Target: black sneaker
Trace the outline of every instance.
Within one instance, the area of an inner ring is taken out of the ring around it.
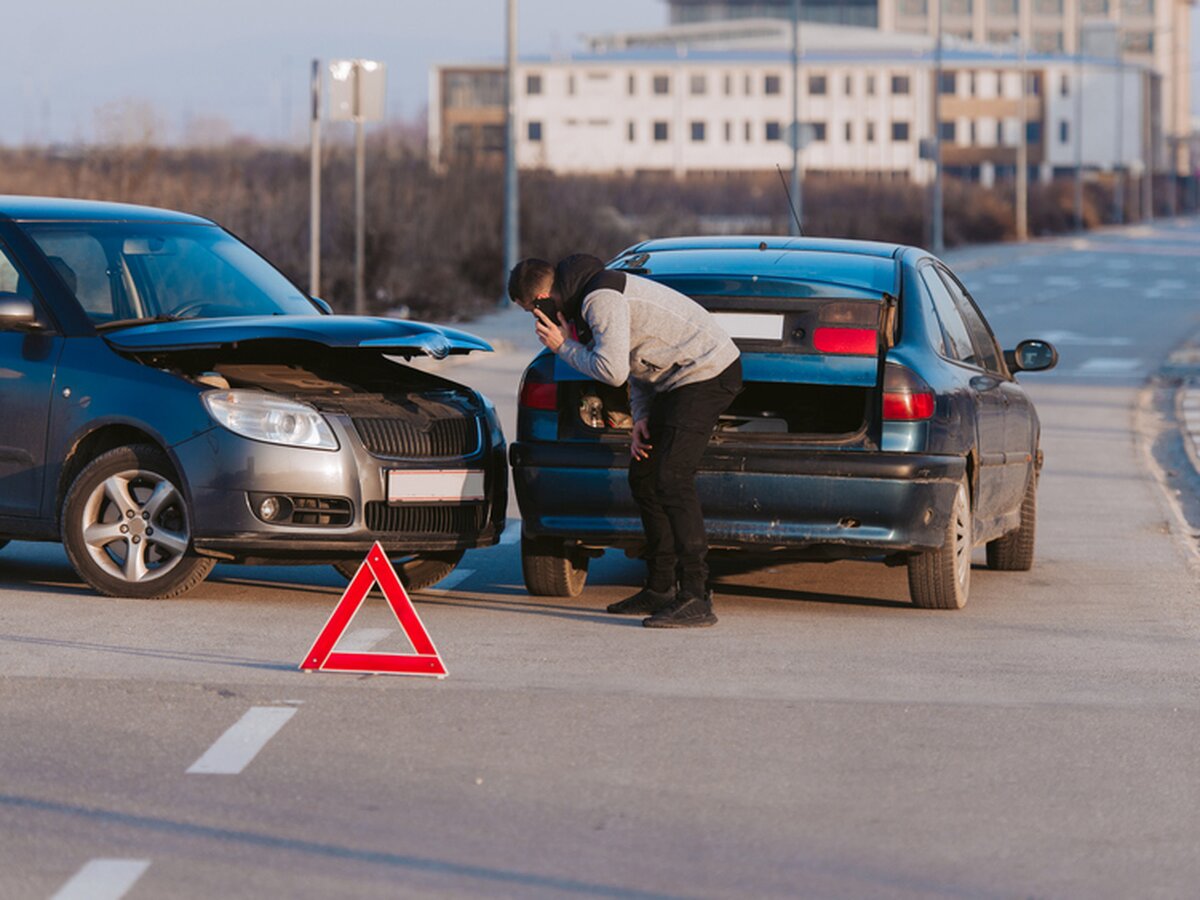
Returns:
[[[670,604],[674,599],[675,595],[673,591],[659,592],[646,587],[630,597],[607,606],[606,610],[610,613],[623,615],[636,614],[640,615],[653,614]]]
[[[708,591],[702,598],[681,591],[671,604],[643,620],[643,626],[649,628],[707,627],[717,623],[717,618],[712,610],[712,592]]]

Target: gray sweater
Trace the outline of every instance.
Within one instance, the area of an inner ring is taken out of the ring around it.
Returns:
[[[592,342],[586,346],[567,338],[556,354],[573,368],[592,379],[616,386],[629,381],[631,412],[635,422],[646,418],[655,394],[716,377],[740,355],[732,339],[704,308],[678,291],[645,278],[628,274],[624,294],[607,288],[593,291],[582,300],[581,313],[593,332]]]

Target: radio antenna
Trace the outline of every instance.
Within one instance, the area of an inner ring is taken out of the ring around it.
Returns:
[[[799,235],[804,236],[803,228],[786,180],[778,163],[777,162],[776,168],[779,175],[784,192],[788,202],[788,207],[791,212],[796,223]]]

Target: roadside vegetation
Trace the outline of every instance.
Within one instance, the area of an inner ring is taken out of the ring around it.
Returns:
[[[366,280],[370,310],[442,321],[464,320],[492,306],[502,293],[502,173],[493,166],[461,165],[440,173],[431,170],[421,135],[400,129],[373,135],[367,151]],[[219,147],[169,148],[148,142],[62,151],[42,148],[0,150],[0,193],[69,196],[166,206],[214,218],[278,264],[299,285],[308,287],[308,150],[235,142]],[[554,259],[575,251],[607,257],[640,238],[685,233],[787,233],[789,214],[778,173],[675,178],[660,173],[617,176],[555,176],[546,172],[521,173],[521,253]],[[805,230],[808,234],[921,244],[927,241],[928,191],[908,182],[811,176],[804,185]],[[352,147],[338,143],[327,148],[323,172],[322,296],[341,312],[352,308],[354,243]],[[946,238],[948,245],[1005,240],[1014,236],[1012,185],[991,189],[949,179],[946,186]],[[1072,183],[1031,184],[1030,229],[1033,235],[1066,232],[1074,224]],[[1112,195],[1102,182],[1087,184],[1084,215],[1089,228],[1111,219]],[[1136,191],[1130,190],[1126,210],[1131,220],[1139,213]]]

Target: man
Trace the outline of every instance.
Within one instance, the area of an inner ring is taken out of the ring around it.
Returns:
[[[634,596],[608,606],[609,613],[649,615],[642,622],[646,627],[686,627],[714,625],[711,591],[707,589],[707,539],[694,476],[718,418],[742,388],[740,354],[732,340],[707,311],[685,295],[649,279],[605,268],[597,257],[581,254],[564,258],[552,271],[544,260],[526,259],[510,273],[509,294],[516,303],[535,314],[538,339],[562,360],[589,378],[611,385],[629,384],[632,422],[629,484],[640,511],[646,537],[647,581]],[[573,325],[579,340],[568,337]]]

